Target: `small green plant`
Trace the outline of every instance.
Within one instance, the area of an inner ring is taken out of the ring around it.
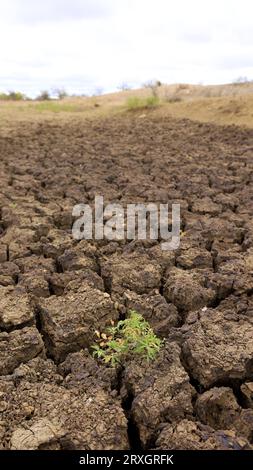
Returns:
[[[127,103],[127,109],[130,110],[134,110],[151,108],[155,107],[159,105],[159,99],[157,96],[153,96],[154,95],[144,98],[137,97],[133,96],[128,98]]]
[[[140,356],[148,361],[154,360],[162,345],[162,341],[155,335],[150,325],[142,316],[142,315],[133,310],[129,311],[129,318],[118,322],[117,325],[107,329],[106,333],[102,333],[96,332],[99,337],[98,344],[92,345],[93,352],[93,356],[114,367],[115,366],[122,363],[126,357]]]
[[[149,107],[154,107],[158,106],[160,100],[159,100],[158,96],[153,95],[146,98],[146,106]]]

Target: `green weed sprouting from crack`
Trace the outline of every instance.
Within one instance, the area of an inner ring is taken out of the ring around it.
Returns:
[[[138,356],[150,361],[154,360],[157,354],[162,347],[163,341],[156,336],[148,322],[138,313],[134,310],[129,310],[129,318],[119,321],[116,326],[107,329],[105,333],[96,332],[99,337],[98,343],[92,346],[93,352],[93,356],[114,367],[118,364],[121,364],[125,358],[131,356],[131,357]]]

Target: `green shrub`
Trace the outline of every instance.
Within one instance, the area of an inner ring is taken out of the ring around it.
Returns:
[[[135,109],[139,109],[143,107],[143,100],[137,97],[129,97],[127,100],[127,108],[130,110]]]
[[[100,338],[99,343],[92,346],[93,352],[93,356],[112,366],[122,363],[127,357],[132,357],[139,356],[149,361],[154,360],[162,345],[162,341],[155,335],[150,325],[140,314],[133,310],[129,311],[129,318],[118,322],[116,326],[107,329],[106,333],[99,334]]]
[[[133,96],[128,98],[127,103],[127,109],[130,110],[146,109],[158,106],[159,104],[159,99],[157,96],[153,96],[154,95],[145,98],[135,97]]]
[[[151,96],[146,98],[146,107],[154,107],[158,106],[160,101],[158,97],[158,96],[153,95]]]

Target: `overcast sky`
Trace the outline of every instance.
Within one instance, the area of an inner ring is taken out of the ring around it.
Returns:
[[[56,87],[64,87],[71,93],[92,93],[100,88],[106,92],[115,90],[123,81],[137,87],[144,82],[155,78],[167,83],[183,82],[208,84],[230,82],[242,75],[253,80],[253,0],[75,0],[0,0],[0,91],[19,90],[33,96],[41,90]]]

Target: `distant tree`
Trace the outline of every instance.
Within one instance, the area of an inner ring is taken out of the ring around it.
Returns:
[[[102,95],[104,91],[102,87],[97,87],[93,96],[101,96]]]
[[[118,90],[123,91],[127,91],[131,89],[131,87],[126,83],[124,82],[120,84],[117,88]]]
[[[249,79],[245,76],[242,76],[238,77],[235,81],[235,83],[239,84],[244,83],[249,83]]]
[[[53,95],[57,97],[60,101],[61,100],[65,98],[68,97],[68,94],[64,88],[56,88],[52,90]]]
[[[40,93],[36,98],[36,100],[41,101],[46,101],[51,99],[50,94],[47,90],[44,90],[40,92]]]
[[[21,92],[9,91],[7,96],[7,99],[15,101],[19,101],[27,99],[26,98],[26,96],[22,93]]]

